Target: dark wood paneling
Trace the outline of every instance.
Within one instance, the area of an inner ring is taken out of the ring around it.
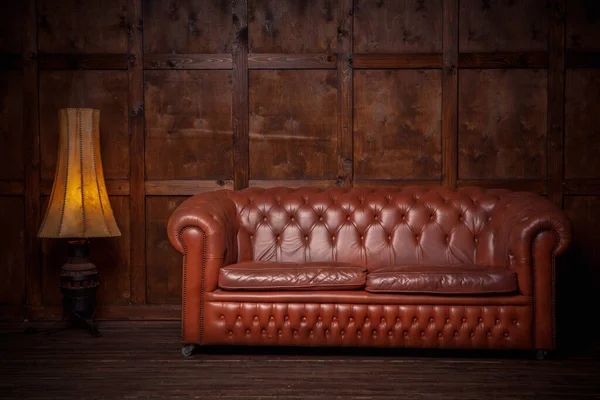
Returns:
[[[25,226],[24,199],[21,197],[0,197],[0,228],[0,304],[9,305],[21,305],[25,303],[25,255],[24,251],[25,239]]]
[[[442,0],[395,0],[391,1],[375,0],[354,0],[354,51],[358,53],[442,53]]]
[[[24,195],[24,181],[8,181],[0,180],[0,197],[5,195],[9,196],[16,195]]]
[[[127,9],[126,0],[83,1],[79,0],[38,0],[38,23],[39,51],[49,53],[125,53],[127,49]]]
[[[41,71],[40,76],[40,141],[42,149],[41,170],[42,179],[54,179],[58,142],[58,112],[60,108],[75,107],[96,108],[100,110],[100,140],[104,174],[108,178],[127,178],[129,171],[129,149],[127,91],[128,86],[127,73],[123,71]]]
[[[143,7],[144,21],[144,53],[167,53],[171,54],[186,53],[230,53],[233,36],[233,25],[231,20],[232,2],[228,0],[146,0]]]
[[[22,69],[23,62],[21,54],[17,53],[0,53],[0,73],[3,70],[18,70]]]
[[[494,53],[461,53],[459,56],[459,67],[462,68],[544,68],[548,66],[548,53],[544,52],[496,52]]]
[[[335,157],[337,150],[337,84],[336,71],[317,70],[313,71],[297,71],[280,70],[276,71],[251,71],[250,76],[249,96],[250,144],[250,179],[320,179],[335,178],[337,174],[337,161]]]
[[[571,51],[566,54],[565,58],[566,68],[600,68],[600,52],[581,52]]]
[[[354,143],[355,179],[429,179],[441,177],[441,103],[442,78],[440,70],[388,70],[384,71],[376,70],[365,71],[361,70],[354,73]]]
[[[281,54],[267,54],[257,53],[257,54],[248,54],[248,67],[251,69],[332,69],[336,67],[336,56],[327,54],[297,54],[293,55]]]
[[[40,243],[36,235],[41,222],[40,213],[39,185],[40,179],[40,160],[41,156],[39,122],[39,79],[37,57],[37,20],[36,1],[30,0],[24,4],[24,10],[22,31],[23,45],[22,61],[23,67],[23,122],[24,144],[25,179],[24,186],[26,219],[25,260],[27,294],[26,305],[31,306],[41,306],[42,298],[40,252]]]
[[[215,181],[201,180],[151,180],[145,182],[145,191],[146,195],[185,195],[189,196],[200,193],[224,189],[233,189],[233,180],[219,180]]]
[[[26,8],[23,6],[22,1],[3,1],[0,7],[0,53],[4,52],[13,53],[20,53],[22,49],[22,28],[24,21],[24,12]]]
[[[97,267],[99,272],[100,286],[98,293],[98,304],[128,304],[130,299],[130,223],[129,198],[122,196],[110,196],[111,207],[122,235],[117,238],[99,238],[90,240],[90,259]],[[67,262],[67,239],[38,239],[42,245],[42,252],[41,257],[42,261],[43,305],[50,305],[60,304],[62,297],[59,287],[59,277],[61,266]],[[41,211],[44,216],[50,198],[43,195],[41,203]]]
[[[232,149],[233,139],[231,120],[231,73],[227,71],[153,71],[145,73],[146,137],[146,175],[148,179],[229,179],[233,177]]]
[[[144,57],[144,68],[147,69],[208,69],[212,70],[221,69],[232,69],[232,58],[231,54],[178,54],[174,55],[170,54],[146,54]]]
[[[0,180],[20,179],[24,179],[23,140],[23,96],[22,75],[20,71],[4,71],[0,70]]]
[[[548,46],[548,0],[460,0],[459,51],[464,52],[535,51],[546,51]]]
[[[529,179],[509,180],[501,180],[473,179],[471,180],[457,180],[457,186],[460,187],[477,186],[491,189],[498,188],[507,189],[513,191],[525,191],[532,192],[544,195],[548,193],[547,184],[545,180],[533,180]]]
[[[144,94],[144,77],[143,66],[144,58],[142,45],[143,33],[142,0],[128,0],[128,20],[129,30],[128,45],[129,61],[127,74],[128,82],[128,105],[130,149],[130,212],[131,222],[134,228],[131,232],[131,260],[130,264],[131,278],[131,303],[136,304],[144,304],[146,300],[146,268],[145,251],[146,241],[144,225],[145,221],[145,195],[144,191],[145,169]]]
[[[353,168],[353,72],[351,59],[353,43],[353,19],[352,0],[343,0],[340,6],[340,19],[341,23],[338,36],[337,50],[338,54],[337,65],[337,89],[338,93],[337,114],[338,141],[337,156],[338,171],[337,184],[346,187],[351,187],[354,174]]]
[[[565,110],[565,0],[550,0],[549,53],[548,84],[548,117],[547,166],[548,194],[551,201],[562,208],[563,204],[563,194],[564,188],[562,182],[564,175],[564,132]]]
[[[356,69],[407,69],[442,68],[442,54],[401,54],[379,53],[359,53],[352,56],[353,66]]]
[[[166,227],[169,216],[187,197],[164,196],[160,197],[151,196],[146,198],[146,233],[147,287],[147,300],[149,304],[179,304],[181,300],[182,264],[182,256],[171,245],[168,240]]]
[[[334,186],[339,185],[340,181],[330,180],[300,180],[296,179],[282,180],[277,180],[270,179],[266,180],[249,180],[249,187],[271,188],[278,187],[300,188],[305,187],[320,187],[325,188]]]
[[[547,72],[539,70],[466,70],[459,73],[459,148],[459,179],[546,178]]]
[[[600,179],[594,179],[590,180],[586,179],[572,179],[564,181],[564,190],[565,194],[569,195],[600,195]]]
[[[232,124],[234,148],[233,147],[234,181],[234,189],[242,189],[248,186],[249,176],[249,118],[248,114],[249,106],[248,100],[249,94],[248,57],[248,25],[247,0],[240,0],[235,3],[233,10],[232,18],[234,23],[235,35],[233,46],[232,102]]]
[[[457,174],[457,157],[458,135],[457,129],[458,111],[458,70],[457,65],[459,61],[458,56],[458,3],[452,0],[444,0],[443,5],[443,59],[442,82],[442,176],[445,186],[452,187],[456,186]]]
[[[336,45],[340,0],[314,0],[310,1],[284,0],[248,0],[248,19],[249,51],[261,53],[336,53]]]
[[[567,70],[566,79],[565,132],[565,177],[569,179],[578,178],[600,178],[600,126],[598,119],[600,112],[600,104],[597,97],[600,92],[600,70],[596,69]]]
[[[128,63],[128,59],[126,54],[39,54],[39,67],[42,69],[65,69],[72,70],[83,69],[106,70],[123,70],[127,69]]]
[[[568,0],[566,3],[567,10],[566,31],[566,47],[571,50],[600,51],[600,2],[596,0]]]

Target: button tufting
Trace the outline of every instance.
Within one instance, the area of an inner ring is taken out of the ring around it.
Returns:
[[[450,324],[450,322],[451,322],[449,318],[446,319],[446,324]]]
[[[517,320],[515,319],[513,319],[512,322],[513,324],[517,324]]]
[[[491,331],[488,331],[487,334],[488,337],[491,337],[492,335]]]
[[[509,335],[509,333],[508,332],[504,332],[503,336],[504,334],[504,337],[508,337]]]
[[[251,331],[248,329],[246,331],[246,335],[249,335]]]
[[[322,317],[320,316],[318,316],[317,320],[320,321],[322,321]]]
[[[334,236],[336,235],[332,235],[332,240],[335,240],[336,237]]]
[[[280,236],[278,236],[275,238],[279,241],[280,240]]]
[[[408,336],[408,332],[407,331],[403,331],[403,336],[406,337]]]
[[[223,320],[225,319],[225,316],[224,315],[220,315],[220,319]]]
[[[337,321],[337,317],[335,316],[333,316],[332,319],[332,321]]]
[[[322,221],[323,219],[322,215],[321,217],[320,215],[319,220]]]
[[[375,214],[374,219],[377,220],[378,218],[377,214],[376,216]]]
[[[304,236],[304,239],[307,240],[308,240],[308,236]]]
[[[388,333],[389,338],[390,337],[393,337],[393,332],[390,330]]]
[[[298,333],[295,329],[293,332],[293,336],[297,336],[298,334]]]
[[[466,323],[467,322],[466,318],[463,317],[462,320],[463,323]]]
[[[327,330],[329,329],[325,330],[325,334],[328,335],[329,335],[329,330]]]
[[[440,338],[443,336],[441,332],[438,332],[437,336]]]
[[[423,331],[421,331],[420,334],[421,337],[425,337],[425,332]]]
[[[350,220],[350,216],[348,215],[346,218],[346,220]]]
[[[475,333],[473,332],[471,332],[470,335],[471,338],[475,337]]]
[[[308,321],[307,320],[307,318],[305,317],[301,317],[301,321],[304,322]]]
[[[232,330],[229,330],[228,333],[229,336],[232,336],[233,334]]]
[[[284,319],[284,321],[288,321],[289,320],[289,316],[285,316]]]
[[[420,240],[420,236],[418,233],[415,237],[417,241]]]
[[[448,242],[449,240],[449,236],[445,236],[445,241]]]
[[[402,214],[401,217],[402,220],[406,220],[406,215],[404,214]]]
[[[483,320],[480,316],[478,319],[479,324],[480,323],[484,322],[483,321]]]
[[[265,215],[263,218],[263,221],[267,221],[267,217]]]
[[[430,323],[433,323],[434,322],[434,318],[432,317],[430,317],[429,320]]]
[[[344,330],[341,330],[340,333],[341,337],[342,336],[345,334]]]
[[[250,239],[253,239],[254,236],[252,235],[250,235]]]
[[[365,318],[365,323],[368,323],[369,322],[369,318],[367,318],[369,317]]]
[[[461,223],[464,219],[462,215],[459,216],[459,221],[461,221]]]
[[[498,325],[502,322],[498,319],[495,320],[497,321],[495,321],[497,325]]]
[[[257,321],[259,319],[258,316],[254,316],[253,320],[254,318],[254,321]]]
[[[241,316],[237,316],[236,320],[237,318],[237,321],[241,321],[242,319],[242,317]]]
[[[265,329],[264,328],[261,332],[263,336],[264,335],[267,333]]]
[[[415,316],[413,319],[414,324],[415,322],[416,324],[418,320]]]
[[[354,322],[352,321],[354,320],[351,316],[348,321],[350,322]]]
[[[435,218],[433,214],[430,215],[430,219],[432,222]]]
[[[383,324],[385,323],[385,318],[381,318],[380,322]]]
[[[270,318],[270,321],[273,321],[274,319],[274,318],[272,315]]]
[[[391,240],[391,235],[388,235],[387,239],[388,237],[388,240]]]
[[[278,330],[278,335],[281,336],[282,336],[283,333],[282,330]]]
[[[398,323],[400,322],[400,318],[398,316],[396,319],[397,324]]]
[[[294,216],[291,216],[290,219],[292,221],[296,220],[295,219]]]
[[[458,336],[458,331],[455,331],[454,334],[455,337]]]

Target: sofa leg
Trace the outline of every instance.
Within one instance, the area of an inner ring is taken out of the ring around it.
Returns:
[[[199,346],[194,344],[187,344],[182,347],[181,352],[184,357],[188,357],[194,354]]]
[[[548,358],[550,354],[550,351],[548,350],[537,350],[536,353],[536,359],[539,360],[544,360]]]

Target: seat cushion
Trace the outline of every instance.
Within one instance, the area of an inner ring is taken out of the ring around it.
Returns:
[[[366,288],[368,292],[385,293],[418,293],[441,294],[475,294],[508,293],[517,292],[517,277],[515,272],[502,267],[489,267],[465,264],[455,265],[432,266],[422,265],[406,265],[385,267],[373,271],[368,274]]]
[[[218,285],[223,290],[271,290],[275,291],[288,290],[343,290],[364,288],[366,281],[366,268],[354,264],[330,262],[316,262],[300,264],[290,263],[262,262],[245,262],[227,266],[220,269]]]

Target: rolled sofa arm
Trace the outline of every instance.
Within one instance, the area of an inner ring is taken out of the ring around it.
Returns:
[[[204,291],[210,291],[215,290],[220,267],[234,262],[237,258],[237,236],[238,226],[235,205],[228,195],[228,191],[223,190],[195,195],[186,200],[173,212],[168,221],[168,238],[175,249],[184,255],[184,268],[191,270],[196,270],[204,275]]]
[[[482,255],[482,263],[492,265],[504,265],[516,271],[520,293],[532,297],[534,308],[534,346],[538,349],[552,349],[556,347],[555,310],[555,258],[566,251],[572,241],[572,231],[571,224],[565,213],[548,200],[536,194],[523,192],[513,192],[502,197],[491,213],[491,219],[482,234],[487,240],[479,243],[478,256]]]

